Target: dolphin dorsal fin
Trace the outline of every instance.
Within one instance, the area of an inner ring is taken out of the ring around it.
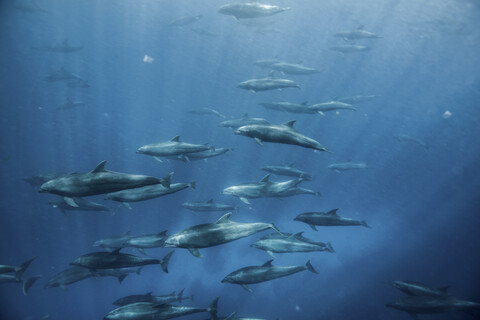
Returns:
[[[270,71],[272,72],[269,72],[268,76],[265,78],[272,79],[274,78],[274,71]]]
[[[292,162],[287,165],[289,167],[294,167],[295,163],[296,162]]]
[[[308,101],[305,101],[301,103],[301,105],[306,106],[308,105]]]
[[[164,236],[165,236],[167,232],[167,230],[165,230],[161,232],[157,235]]]
[[[337,215],[337,212],[338,208],[334,209],[333,209],[327,212],[327,214],[336,215]]]
[[[359,25],[361,26],[357,27],[357,30],[363,30],[364,29],[364,25]]]
[[[123,235],[124,236],[129,236],[130,234],[130,230],[126,231]]]
[[[106,160],[105,160],[101,162],[90,172],[93,173],[106,172],[105,166],[106,162]]]
[[[149,292],[145,295],[147,296],[151,296],[152,294],[152,292]]]
[[[301,237],[304,232],[302,231],[303,232],[299,232],[295,234],[294,233],[294,237]]]
[[[270,175],[271,174],[268,174],[264,176],[259,182],[260,183],[270,183],[269,179]]]
[[[272,266],[272,261],[275,259],[270,259],[272,260],[269,260],[262,265],[262,267],[265,267]]]
[[[123,248],[119,248],[109,253],[112,255],[117,255],[121,253],[119,251]]]
[[[212,204],[213,202],[213,198],[209,200],[206,202]]]
[[[180,136],[178,135],[176,136],[169,141],[173,142],[179,142]]]
[[[230,223],[231,221],[230,222],[230,217],[232,213],[233,212],[228,212],[230,213],[227,213],[223,216],[217,220],[215,224]]]
[[[290,121],[289,121],[283,124],[284,125],[289,127],[293,129],[293,126],[296,121],[297,120],[292,120]]]
[[[244,118],[249,118],[249,114],[247,113],[246,113],[241,117]]]

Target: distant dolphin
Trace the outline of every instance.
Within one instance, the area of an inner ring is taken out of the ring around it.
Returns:
[[[415,137],[405,134],[397,134],[393,136],[399,141],[402,142],[412,142],[422,146],[426,149],[429,149],[430,147],[428,144],[421,140]]]
[[[219,126],[232,128],[235,129],[245,125],[258,124],[268,124],[270,123],[266,120],[262,118],[253,118],[248,115],[248,113],[246,113],[240,118],[230,120],[226,120],[220,123]]]
[[[312,68],[306,67],[299,64],[295,64],[283,62],[279,62],[271,65],[270,68],[276,71],[278,71],[284,74],[299,75],[309,75],[319,73],[323,71]]]
[[[236,20],[271,16],[277,14],[290,9],[289,7],[285,8],[278,7],[278,6],[262,4],[255,2],[249,3],[234,3],[228,4],[221,6],[218,12],[222,14],[229,15],[233,16]]]
[[[37,50],[44,51],[62,53],[70,53],[79,51],[83,49],[83,46],[71,46],[68,41],[69,40],[64,40],[63,42],[54,44],[55,45],[50,45],[39,47],[32,47],[32,48]]]
[[[374,33],[367,31],[363,29],[363,25],[355,30],[349,31],[344,31],[336,33],[335,36],[343,38],[345,40],[349,40],[368,39],[373,39],[382,38],[382,37]]]
[[[156,157],[165,157],[181,155],[185,155],[196,152],[205,151],[211,148],[206,144],[193,144],[180,141],[180,136],[176,136],[168,141],[156,143],[145,145],[141,147],[137,150],[137,153],[149,155],[153,157],[158,160]]]
[[[371,48],[367,46],[350,44],[348,45],[339,45],[330,47],[331,50],[343,53],[352,53],[366,51],[370,50]]]
[[[261,168],[262,170],[279,175],[290,176],[304,179],[305,180],[310,180],[312,179],[311,175],[306,172],[299,169],[293,167],[293,163],[286,166],[282,166],[274,165],[266,166]]]
[[[359,163],[349,162],[346,162],[342,163],[336,163],[330,164],[327,168],[335,171],[341,173],[339,172],[350,170],[356,170],[363,169],[367,168],[367,167],[366,163],[363,162]]]
[[[147,294],[141,295],[132,295],[121,298],[113,302],[114,305],[122,306],[138,302],[149,302],[157,304],[168,304],[173,302],[177,302],[182,303],[183,300],[189,299],[193,301],[193,295],[189,296],[183,296],[184,288],[177,295],[175,291],[167,295],[157,296],[152,295],[152,292],[148,292]]]
[[[245,81],[240,83],[237,87],[243,89],[248,90],[254,93],[261,91],[265,91],[278,89],[289,88],[291,87],[300,89],[300,86],[291,80],[278,78],[274,78],[272,74],[264,78],[258,79],[253,79]]]
[[[307,102],[299,103],[301,104],[296,103],[286,102],[262,102],[264,103],[259,103],[259,104],[268,109],[289,112],[289,113],[306,114],[316,114],[317,112],[316,110],[310,109],[308,107]]]
[[[308,110],[314,111],[322,115],[324,115],[325,112],[337,110],[356,110],[356,108],[352,105],[345,103],[337,101],[330,101],[328,102],[320,103],[308,106]]]
[[[394,281],[390,284],[396,288],[401,291],[408,295],[413,296],[422,296],[439,297],[443,297],[448,296],[448,291],[449,286],[438,288],[431,287],[418,282],[408,281]]]
[[[343,217],[338,215],[337,212],[338,209],[334,209],[327,212],[309,212],[303,213],[299,215],[293,220],[303,222],[309,225],[313,230],[318,231],[316,226],[363,226],[367,228],[371,228],[370,227],[365,220],[361,221]]]

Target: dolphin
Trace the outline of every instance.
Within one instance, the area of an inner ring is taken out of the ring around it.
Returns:
[[[322,70],[318,70],[313,68],[306,67],[299,64],[294,64],[283,62],[279,62],[271,65],[270,68],[276,71],[278,71],[284,74],[301,75],[307,75],[314,74],[322,72]]]
[[[474,315],[474,312],[480,310],[480,303],[460,300],[450,296],[433,297],[431,296],[410,296],[405,298],[399,299],[386,305],[388,307],[394,308],[409,313],[414,319],[418,319],[417,314],[433,314],[454,311],[460,311]]]
[[[150,144],[140,147],[136,152],[140,154],[144,154],[156,157],[163,157],[174,156],[209,150],[211,148],[205,144],[200,145],[198,144],[193,144],[180,141],[180,136],[176,136],[169,141]]]
[[[188,25],[189,25],[202,19],[204,17],[201,15],[196,15],[192,16],[187,16],[179,18],[169,23],[169,26],[176,27],[182,27]]]
[[[269,175],[264,176],[258,183],[247,183],[228,187],[223,190],[222,194],[230,195],[234,196],[239,197],[241,201],[247,204],[251,203],[247,200],[250,198],[257,198],[264,197],[266,193],[267,186]]]
[[[77,206],[72,206],[68,203],[62,198],[53,199],[48,202],[52,207],[57,208],[64,214],[67,214],[67,211],[103,211],[110,212],[111,216],[115,214],[115,210],[106,206],[78,197],[72,198],[74,202]]]
[[[224,154],[228,152],[229,151],[233,150],[233,148],[217,148],[211,147],[209,150],[191,153],[174,156],[167,157],[168,159],[177,160],[185,162],[197,160],[205,160],[209,158],[216,157]]]
[[[319,192],[318,192],[308,189],[296,186],[297,187],[292,187],[287,189],[280,192],[275,195],[277,197],[287,197],[297,195],[303,195],[301,194],[308,195],[312,195],[320,197],[323,195]]]
[[[449,286],[437,288],[432,287],[425,285],[421,283],[409,281],[394,281],[390,284],[396,288],[401,291],[408,295],[413,296],[420,296],[439,297],[443,297],[449,295],[447,291]]]
[[[15,273],[15,277],[19,280],[21,279],[23,274],[28,267],[28,266],[37,258],[35,257],[26,261],[21,265],[20,266],[0,265],[0,274],[9,273]]]
[[[316,111],[308,108],[307,103],[308,102],[304,102],[300,104],[288,102],[264,102],[259,104],[268,109],[280,111],[283,111],[291,113],[304,114],[315,114],[318,112]]]
[[[371,49],[370,47],[361,45],[347,44],[349,45],[339,45],[330,47],[331,50],[343,53],[350,53],[367,51]]]
[[[289,88],[291,87],[300,89],[300,86],[291,80],[278,78],[274,78],[271,72],[270,75],[264,78],[258,79],[252,79],[244,81],[239,83],[237,87],[243,89],[248,90],[254,93],[261,91],[265,91],[278,89]]]
[[[167,230],[161,232],[156,234],[149,234],[138,236],[132,236],[125,242],[124,247],[133,247],[139,249],[140,253],[145,254],[144,249],[150,248],[154,248],[163,247],[165,241],[168,236],[166,234]]]
[[[354,96],[349,96],[337,98],[334,100],[341,102],[350,104],[357,103],[365,102],[373,100],[379,97],[381,97],[377,95],[358,95]]]
[[[224,121],[219,124],[219,126],[232,128],[235,129],[246,125],[259,124],[268,124],[270,123],[266,120],[262,118],[255,118],[249,117],[248,113],[245,113],[241,118],[229,120]]]
[[[196,225],[174,234],[167,238],[164,245],[166,247],[181,248],[185,248],[189,250],[191,254],[197,257],[202,257],[198,250],[200,248],[205,248],[219,245],[243,238],[268,229],[272,229],[279,232],[275,225],[272,223],[244,223],[234,222],[230,220],[231,212],[223,216],[214,223]]]
[[[271,68],[271,66],[278,63],[282,63],[282,61],[277,59],[262,59],[254,62],[254,65],[258,66],[262,68]]]
[[[106,320],[123,320],[162,319],[169,319],[188,315],[201,312],[206,312],[210,313],[211,319],[216,320],[218,297],[212,301],[212,302],[208,308],[200,308],[166,304],[160,304],[148,302],[139,302],[125,305],[117,308],[109,312],[103,319]]]
[[[317,272],[308,260],[305,266],[273,266],[272,263],[273,259],[268,261],[261,266],[251,266],[242,268],[235,271],[226,276],[221,282],[224,283],[226,282],[241,285],[246,291],[253,292],[248,286],[248,284],[253,284],[268,281],[282,277],[288,276],[299,272],[307,270],[313,273],[317,274]]]
[[[68,285],[69,285],[87,278],[95,276],[95,273],[90,269],[78,266],[75,266],[62,271],[51,278],[44,287],[49,288],[59,287],[63,289],[66,289]]]
[[[61,68],[51,73],[45,78],[48,82],[69,81],[79,81],[77,80],[86,81],[83,79],[79,76],[67,70],[63,67],[61,67]]]
[[[42,276],[35,276],[28,278],[24,280],[23,279],[19,279],[16,275],[4,274],[0,274],[0,283],[22,283],[22,290],[24,295],[27,296],[28,292],[33,284]]]
[[[283,8],[278,6],[262,4],[257,2],[251,2],[249,3],[233,3],[224,5],[219,8],[218,12],[222,14],[227,15],[233,16],[236,20],[263,17],[271,16],[291,9],[288,7]]]
[[[122,173],[105,170],[106,161],[102,161],[95,169],[87,173],[72,173],[46,182],[40,187],[39,192],[47,192],[59,195],[64,197],[67,203],[74,207],[78,206],[72,198],[94,195],[113,192],[126,189],[142,187],[148,185],[163,183],[167,186],[169,185],[168,175],[165,179],[160,179],[148,176]]]
[[[226,211],[230,211],[234,210],[234,211],[238,212],[238,207],[232,206],[227,204],[217,203],[214,202],[213,199],[211,199],[205,202],[184,202],[181,206],[192,211],[197,212],[211,212]]]
[[[327,212],[308,212],[300,214],[293,220],[307,223],[313,230],[318,231],[315,226],[363,226],[369,228],[371,227],[364,220],[360,221],[348,218],[342,217],[337,214],[338,209],[334,209]]]
[[[328,101],[330,102],[326,102],[312,105],[308,106],[308,110],[316,112],[322,115],[324,115],[325,112],[339,110],[356,110],[356,108],[352,105],[337,101]]]
[[[168,187],[163,186],[162,184],[158,184],[137,188],[123,190],[107,194],[104,200],[111,200],[121,202],[130,209],[131,209],[128,204],[130,202],[135,202],[148,200],[174,193],[185,189],[189,187],[195,189],[197,184],[193,181],[189,183],[178,183],[172,184]]]
[[[113,302],[114,306],[115,305],[121,306],[133,303],[142,302],[148,302],[158,304],[166,304],[178,301],[180,304],[184,300],[189,299],[193,301],[194,296],[187,297],[183,296],[184,288],[177,294],[175,291],[167,295],[157,296],[152,295],[152,292],[148,292],[147,294],[141,295],[132,295],[121,298]]]
[[[321,252],[323,251],[334,252],[333,248],[330,243],[326,244],[321,242],[313,242],[312,240],[304,241],[307,238],[302,237],[302,232],[295,234],[274,235],[272,236],[264,237],[250,245],[251,247],[266,251],[270,256],[274,257],[273,253],[283,253],[306,252]]]
[[[221,118],[225,118],[225,115],[222,114],[218,111],[208,107],[203,107],[194,109],[188,111],[188,113],[198,115],[213,115]]]
[[[63,110],[74,109],[80,107],[82,107],[87,105],[87,103],[80,101],[74,101],[69,98],[67,98],[67,101],[63,104],[57,106],[58,111],[59,110]]]
[[[297,131],[293,126],[296,120],[292,120],[283,124],[277,125],[272,124],[266,125],[248,125],[238,128],[235,132],[235,134],[246,136],[254,138],[257,143],[261,145],[263,141],[278,143],[295,145],[316,150],[329,152],[329,150],[324,147],[318,142],[313,139],[306,136]]]
[[[132,268],[126,267],[128,268],[119,268],[99,269],[95,270],[94,275],[94,276],[99,277],[116,277],[119,283],[121,284],[124,279],[130,274],[135,273],[139,276],[143,267],[137,268]]]
[[[294,177],[301,178],[304,180],[311,180],[312,176],[306,172],[299,169],[293,167],[293,163],[286,166],[273,165],[262,167],[261,169],[268,172],[273,173],[277,175],[290,176]]]
[[[121,236],[107,238],[95,241],[94,246],[97,247],[102,247],[108,250],[115,250],[117,249],[126,247],[126,246],[128,242],[131,238],[130,233],[130,231],[127,231]]]
[[[118,249],[112,252],[95,252],[83,255],[73,260],[70,265],[85,267],[94,271],[98,269],[127,268],[149,265],[150,264],[160,264],[164,272],[168,274],[168,266],[170,258],[173,253],[173,250],[161,260],[145,258],[140,257],[128,254],[125,254],[118,252],[122,249]]]
[[[366,162],[365,164],[364,162],[358,163],[350,162],[346,162],[344,163],[336,163],[330,164],[327,168],[335,171],[340,173],[341,171],[354,170],[363,169],[367,168]]]
[[[63,176],[67,175],[67,173],[57,172],[54,172],[50,173],[42,173],[23,178],[24,181],[28,183],[33,187],[39,187],[46,182]]]
[[[415,137],[405,134],[397,134],[393,136],[399,141],[402,142],[410,142],[415,143],[419,145],[424,147],[425,149],[429,149],[430,147],[428,144],[421,140]]]
[[[355,30],[349,31],[342,31],[335,34],[336,38],[337,37],[343,38],[346,41],[350,40],[367,39],[371,39],[384,38],[374,33],[367,31],[363,29],[363,25]]]

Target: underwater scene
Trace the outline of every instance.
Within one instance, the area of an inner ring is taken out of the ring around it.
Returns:
[[[427,320],[480,319],[480,2],[476,0],[302,0],[209,0],[0,0],[0,320],[156,320],[165,319],[218,320],[423,319]]]

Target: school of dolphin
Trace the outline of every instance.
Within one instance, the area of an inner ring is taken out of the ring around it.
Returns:
[[[203,258],[201,251],[269,230],[263,237],[251,244],[252,248],[263,250],[273,258],[280,253],[336,252],[331,243],[325,243],[304,237],[303,232],[285,233],[272,223],[256,222],[242,223],[231,220],[232,212],[239,213],[239,207],[226,203],[218,203],[211,199],[204,202],[186,201],[181,206],[194,212],[226,212],[221,218],[210,223],[195,225],[168,235],[167,229],[155,234],[130,235],[130,231],[122,235],[97,240],[93,245],[105,250],[87,253],[71,260],[70,267],[57,274],[46,283],[45,288],[66,287],[81,280],[93,277],[116,277],[120,283],[131,273],[140,274],[143,266],[159,264],[166,274],[174,249],[161,260],[144,257],[147,249],[158,248],[187,249],[194,257]],[[26,178],[26,182],[39,187],[39,192],[60,196],[48,201],[52,206],[62,211],[104,211],[113,214],[122,206],[132,209],[131,203],[165,196],[189,188],[196,189],[196,182],[172,183],[174,172],[168,173],[162,178],[143,175],[111,171],[106,168],[106,161],[101,161],[94,169],[83,173],[47,173]],[[225,318],[217,316],[218,296],[205,308],[191,307],[180,304],[187,299],[193,300],[193,296],[184,296],[183,290],[164,295],[136,294],[120,298],[113,303],[116,307],[103,318],[113,320],[169,319],[202,312],[208,313],[211,319],[255,319],[237,317],[235,311]],[[320,192],[298,186],[303,182],[313,180],[312,175],[289,164],[267,166],[260,168],[268,173],[259,181],[234,185],[223,189],[222,194],[238,197],[243,203],[250,204],[250,199],[271,197],[282,198],[303,194],[321,196]],[[433,288],[423,284],[406,281],[394,281],[392,285],[408,295],[387,305],[406,312],[416,319],[418,314],[452,311],[463,311],[471,314],[480,308],[480,304],[456,299],[448,294],[446,288]],[[280,124],[273,124],[263,118],[254,118],[245,113],[241,118],[224,120],[218,125],[234,129],[234,134],[252,138],[260,146],[265,142],[285,144],[326,152],[333,152],[317,141],[294,129],[295,120]],[[231,148],[217,148],[207,144],[196,144],[182,141],[178,135],[171,139],[138,147],[137,153],[153,157],[156,161],[177,160],[186,162],[220,156],[232,150]],[[274,72],[284,75],[316,75],[323,70],[273,59],[255,61],[255,65],[271,71],[265,78],[245,80],[236,86],[254,93],[270,90],[301,87],[292,80],[275,77]],[[304,265],[290,266],[275,266],[272,259],[260,265],[242,267],[219,279],[222,283],[237,284],[249,292],[254,291],[248,286],[306,271],[316,274],[314,266],[307,260]],[[284,102],[261,102],[264,108],[294,114],[308,114],[323,115],[327,112],[342,110],[357,110],[353,104],[376,99],[375,94],[339,98],[316,104]],[[339,215],[336,208],[325,212],[306,212],[298,214],[293,220],[304,223],[317,232],[317,227],[336,226],[360,226],[371,228],[365,220],[359,221]],[[290,9],[252,2],[228,4],[220,7],[218,13],[231,16],[237,20],[272,16]],[[0,282],[21,282],[25,296],[40,276],[22,277],[35,257],[18,266],[0,265]],[[339,32],[335,35],[345,42],[330,49],[346,53],[370,50],[368,46],[353,44],[349,40],[382,38],[360,27],[356,30]],[[62,68],[47,77],[47,81],[64,81],[70,87],[89,87],[86,80]],[[82,50],[83,46],[72,46],[66,41],[33,49],[55,52],[74,52]],[[331,164],[328,168],[337,172],[368,168],[365,163],[344,162]],[[83,198],[95,195],[105,195],[104,199],[121,203],[116,209]],[[212,108],[201,108],[188,111],[197,115],[213,115],[223,119],[227,117]],[[200,20],[203,16],[191,16],[172,21],[171,26],[185,26]],[[400,141],[410,141],[428,147],[427,143],[404,134],[395,137]],[[142,256],[119,252],[125,248],[136,248]],[[270,181],[271,174],[287,177],[291,180]],[[68,101],[61,109],[73,108],[81,102]]]

